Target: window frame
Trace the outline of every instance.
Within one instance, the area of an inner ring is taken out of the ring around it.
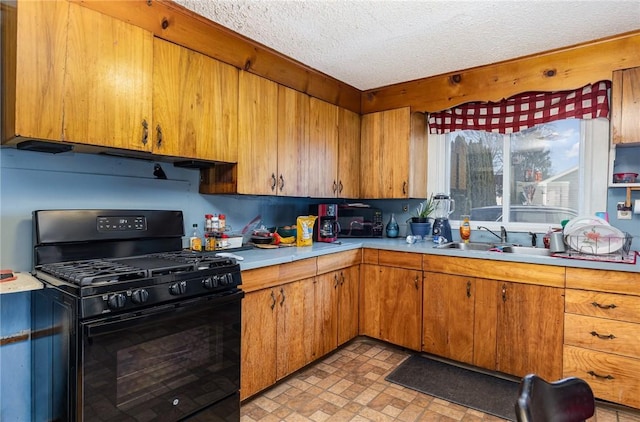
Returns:
[[[581,182],[579,194],[579,204],[578,215],[593,215],[599,211],[606,211],[607,206],[609,151],[609,120],[604,118],[581,120],[580,127],[581,131],[579,165],[579,175]],[[446,138],[448,134],[428,134],[428,156],[434,158],[429,161],[428,174],[428,191],[433,193],[450,192],[450,150],[447,146]],[[499,230],[502,225],[509,231],[520,232],[546,232],[550,226],[545,223],[516,223],[490,222],[482,221],[482,225],[492,230]],[[505,190],[502,204],[510,204],[509,191]],[[504,166],[503,172],[504,178],[511,177],[510,166]],[[459,229],[460,220],[450,220],[451,228]],[[510,157],[510,142],[505,142],[505,157]],[[472,228],[476,223],[471,221]],[[504,135],[507,139],[510,134]]]

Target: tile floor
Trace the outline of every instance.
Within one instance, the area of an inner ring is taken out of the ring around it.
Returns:
[[[332,354],[287,378],[268,390],[244,402],[241,408],[241,422],[310,421],[319,422],[328,421],[332,422],[351,421],[357,422],[374,421],[435,421],[439,422],[462,421],[502,421],[503,419],[455,404],[385,381],[384,377],[409,355],[407,351],[367,338],[357,338]],[[599,405],[595,416],[588,422],[640,422],[640,413],[633,414],[606,408]]]

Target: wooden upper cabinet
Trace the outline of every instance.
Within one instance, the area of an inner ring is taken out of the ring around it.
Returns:
[[[640,67],[637,67],[613,72],[611,100],[612,104],[611,109],[611,116],[612,140],[613,144],[623,144],[640,143]]]
[[[150,137],[146,135],[151,128],[152,98],[153,37],[150,32],[73,3],[69,7],[68,35],[63,98],[63,141],[136,150],[150,150]]]
[[[237,162],[237,154],[238,70],[201,54],[157,38],[154,41],[153,64],[153,114],[154,126],[151,131],[153,135],[153,152],[162,155],[226,162]]]
[[[338,113],[338,182],[337,197],[344,198],[359,198],[360,192],[360,140],[361,122],[360,115],[340,107]]]
[[[277,195],[288,196],[306,196],[309,184],[313,177],[313,173],[308,170],[310,165],[309,148],[309,121],[310,103],[307,95],[283,86],[278,86],[278,126],[277,147],[262,159],[273,161],[277,166]]]
[[[2,47],[3,51],[2,72],[2,109],[3,115],[2,142],[8,141],[16,137],[61,140],[64,69],[67,35],[67,19],[69,6],[66,1],[48,1],[37,2],[23,1],[13,8],[3,3],[2,20]]]
[[[425,116],[421,113],[411,113],[409,107],[397,109],[364,115],[362,119],[360,193],[361,198],[423,198],[427,196],[427,137]]]
[[[334,105],[315,98],[310,98],[310,127],[309,158],[304,168],[308,169],[311,183],[309,184],[308,195],[312,197],[329,198],[336,196],[338,189],[338,107]]]
[[[278,84],[244,71],[240,71],[239,78],[238,129],[237,193],[244,194],[271,195],[276,194],[278,166],[277,152],[278,144]]]

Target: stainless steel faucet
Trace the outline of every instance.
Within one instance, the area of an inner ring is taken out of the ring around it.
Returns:
[[[497,237],[499,239],[500,239],[501,243],[506,243],[508,240],[508,236],[507,231],[504,226],[500,226],[500,235],[499,235],[491,230],[484,226],[478,226],[477,229],[480,230],[485,230]]]

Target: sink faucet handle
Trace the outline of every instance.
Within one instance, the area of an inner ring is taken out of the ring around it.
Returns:
[[[533,232],[529,232],[529,235],[531,235],[531,243],[532,247],[536,247],[537,245],[537,234]]]
[[[501,226],[500,229],[500,238],[502,243],[506,243],[508,240],[508,236],[506,228],[503,226]]]

